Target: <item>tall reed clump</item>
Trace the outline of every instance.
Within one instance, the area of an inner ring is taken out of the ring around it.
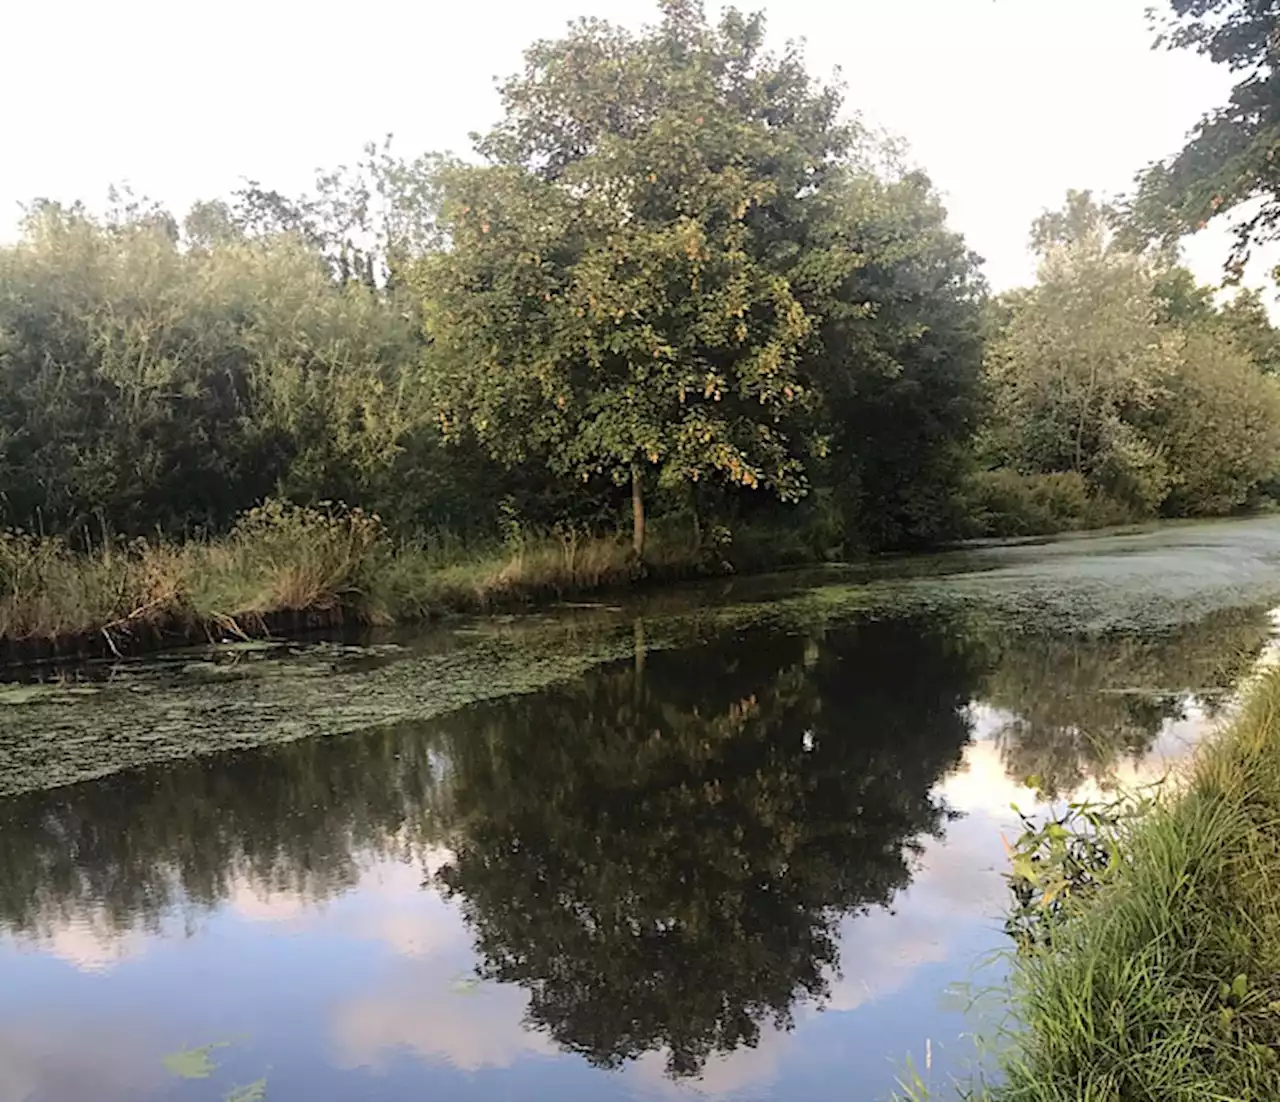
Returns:
[[[113,646],[142,629],[190,633],[204,626],[240,627],[256,624],[264,614],[283,611],[336,612],[349,609],[357,618],[373,620],[383,615],[372,592],[375,559],[386,546],[378,517],[337,506],[310,508],[270,502],[243,515],[226,537],[216,540],[195,539],[184,543],[106,540],[87,551],[73,550],[64,540],[16,532],[0,533],[0,638],[14,641],[67,639],[90,634],[105,635]]]
[[[218,541],[189,543],[182,548],[187,562],[186,588],[192,608],[200,618],[237,618],[281,611],[333,612],[348,609],[361,619],[374,621],[386,617],[374,593],[377,562],[387,543],[380,519],[359,509],[323,503],[318,507],[302,507],[278,501],[270,501],[241,515],[228,535]]]
[[[593,533],[565,525],[541,533],[513,527],[504,542],[486,549],[474,549],[446,558],[409,545],[381,557],[376,596],[381,607],[392,609],[394,618],[415,619],[449,611],[478,611],[532,600],[559,599],[582,593],[625,586],[638,578],[629,534],[620,532]],[[659,521],[653,524],[645,560],[645,571],[653,576],[668,579],[692,575],[719,563],[720,546],[702,546]]]
[[[270,501],[241,515],[225,537],[185,541],[105,541],[86,551],[73,550],[63,539],[0,532],[0,642],[72,640],[89,635],[104,637],[112,650],[127,641],[134,647],[149,630],[151,636],[261,633],[273,614],[300,613],[292,622],[332,625],[340,621],[375,623],[420,619],[451,611],[475,611],[533,599],[554,598],[625,584],[637,576],[628,538],[620,533],[594,534],[567,527],[540,534],[513,530],[505,543],[485,550],[393,544],[376,514],[327,503],[312,507]],[[706,566],[708,549],[657,524],[645,565],[654,575],[668,578],[694,573]]]
[[[1238,715],[1198,753],[1178,788],[1118,830],[1112,871],[1096,890],[1067,900],[1037,946],[1015,958],[1012,991],[1016,1023],[1003,1057],[999,1085],[987,1090],[991,1102],[1258,1102],[1280,1098],[1280,670],[1259,675]]]
[[[108,542],[87,553],[76,553],[61,539],[20,532],[0,532],[0,637],[15,640],[59,638],[107,628],[144,617],[156,619],[174,615],[181,606],[182,571],[174,547],[152,547],[140,541],[122,545]]]

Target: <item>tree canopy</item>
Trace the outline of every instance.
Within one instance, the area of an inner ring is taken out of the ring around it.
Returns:
[[[1235,231],[1236,246],[1229,262],[1229,273],[1239,278],[1253,245],[1280,238],[1280,70],[1280,11],[1272,0],[1171,0],[1156,43],[1172,49],[1190,49],[1229,69],[1239,77],[1226,104],[1207,113],[1195,127],[1182,151],[1144,171],[1134,206],[1136,221],[1144,232],[1172,239],[1201,228],[1217,215],[1236,212]]]
[[[1270,127],[1261,106],[1272,85],[1268,4],[1176,0],[1168,40],[1238,67],[1253,116],[1207,120],[1182,156],[1150,174],[1127,220],[1081,191],[1033,227],[1041,268],[1035,285],[989,299],[978,259],[955,230],[929,177],[846,109],[841,86],[814,78],[800,46],[768,47],[764,17],[727,9],[712,20],[694,0],[668,0],[653,24],[635,30],[588,18],[527,49],[524,67],[499,86],[502,113],[465,161],[435,154],[401,157],[386,140],[292,196],[256,180],[179,215],[121,191],[101,217],[80,206],[34,203],[18,243],[0,248],[0,524],[67,536],[220,533],[269,495],[306,506],[337,499],[378,513],[400,540],[494,542],[525,531],[624,532],[642,563],[649,532],[691,531],[691,564],[716,564],[733,529],[768,532],[770,562],[935,544],[959,537],[1073,527],[1153,515],[1221,514],[1262,502],[1277,489],[1279,334],[1258,291],[1226,301],[1180,266],[1174,246],[1148,247],[1130,231],[1176,236],[1188,227],[1213,154],[1244,190],[1213,193],[1260,214],[1247,238],[1266,238]]]
[[[543,461],[568,476],[632,482],[638,554],[643,550],[642,492],[647,480],[665,488],[714,480],[792,501],[804,494],[833,441],[863,443],[851,422],[863,413],[869,426],[892,410],[906,423],[935,389],[960,410],[977,387],[975,262],[943,224],[941,208],[922,175],[880,181],[855,156],[866,137],[858,126],[838,121],[839,91],[814,82],[794,46],[779,56],[763,50],[763,19],[730,10],[712,27],[696,3],[669,2],[660,23],[637,35],[594,19],[577,22],[564,40],[538,43],[526,54],[526,69],[502,86],[505,119],[476,144],[485,166],[454,165],[442,174],[441,225],[452,244],[420,269],[447,433],[472,432],[505,462]],[[930,453],[957,445],[969,426],[966,412],[943,412],[907,440],[910,466],[923,469]],[[847,471],[858,467],[867,495],[895,496],[876,481],[886,457],[845,455]]]
[[[1202,287],[1166,253],[1135,252],[1115,230],[1115,217],[1085,193],[1072,193],[1062,211],[1048,213],[1034,226],[1033,239],[1043,258],[1036,285],[1007,294],[994,306],[985,357],[990,409],[980,444],[989,462],[1030,478],[1070,476],[1078,481],[1081,509],[1091,495],[1098,519],[1140,516],[1226,514],[1260,496],[1280,471],[1280,388],[1267,373],[1275,332],[1250,295],[1218,307],[1210,290]]]

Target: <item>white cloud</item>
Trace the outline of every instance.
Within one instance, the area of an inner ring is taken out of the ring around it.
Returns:
[[[33,949],[61,960],[86,973],[105,973],[126,961],[137,958],[146,952],[149,937],[146,931],[119,929],[101,908],[93,908],[71,917],[43,923],[38,933],[8,936],[5,940],[23,950]]]

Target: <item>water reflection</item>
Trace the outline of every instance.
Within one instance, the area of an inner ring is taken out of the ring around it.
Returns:
[[[1048,797],[1067,795],[1086,781],[1105,780],[1122,761],[1139,761],[1168,726],[1187,718],[1189,706],[1212,717],[1229,689],[1252,667],[1272,631],[1265,609],[1233,609],[1216,612],[1193,624],[1159,634],[1082,637],[1026,634],[1020,635],[977,634],[989,671],[980,688],[981,702],[1003,717],[994,735],[1011,779],[1028,779]]]
[[[158,928],[162,920],[180,910],[189,922],[249,888],[261,895],[286,893],[308,902],[335,896],[355,883],[361,858],[399,853],[428,839],[436,773],[430,742],[417,727],[394,727],[349,738],[305,740],[256,753],[242,753],[119,774],[99,781],[0,800],[0,927],[45,939],[72,923],[100,940]]]
[[[447,735],[451,770],[448,842],[455,857],[437,876],[473,928],[483,976],[529,989],[529,1023],[598,1066],[614,1067],[645,1052],[662,1050],[672,1076],[696,1075],[709,1055],[758,1043],[762,1024],[787,1027],[797,1000],[825,998],[839,958],[836,930],[842,916],[887,902],[908,883],[919,841],[941,829],[945,808],[931,793],[940,776],[958,764],[969,733],[964,711],[977,671],[943,636],[915,623],[892,621],[806,638],[782,637],[748,648],[733,640],[691,653],[661,653],[535,698],[474,710],[452,722]]]
[[[999,841],[993,818],[1033,775],[1046,793],[1066,793],[1139,757],[1184,719],[1212,712],[1225,688],[1255,661],[1271,630],[1262,610],[1223,612],[1164,636],[1083,638],[992,630],[972,613],[838,623],[806,631],[749,630],[678,651],[649,651],[638,625],[633,657],[548,690],[474,706],[444,718],[153,768],[0,801],[0,929],[26,947],[104,974],[91,1005],[56,984],[42,1005],[43,1056],[9,1063],[20,1085],[0,1098],[90,1098],[60,1053],[82,1035],[108,1036],[114,1000],[139,1000],[181,1033],[175,1043],[204,1042],[179,959],[191,959],[207,1002],[263,1045],[278,1078],[310,1083],[318,1073],[396,1077],[387,1097],[415,1097],[446,1067],[473,1073],[530,1060],[585,1069],[635,1064],[636,1075],[738,1087],[785,1073],[784,1035],[819,1005],[849,1014],[891,994],[921,1016],[911,977],[967,944],[968,930],[998,908]],[[111,1071],[138,1099],[166,1091],[148,1051],[149,1033],[112,1046]],[[0,985],[0,1053],[35,1050],[36,1017]],[[119,963],[161,944],[186,948],[148,974]],[[861,1056],[870,1083],[891,1080],[882,1049]],[[396,959],[384,968],[356,963],[374,940]],[[0,977],[14,974],[13,950],[0,939]],[[407,1049],[420,1057],[411,1075],[391,1055]],[[130,1080],[122,1065],[142,1060],[147,1069]],[[238,963],[247,946],[260,947],[252,967]],[[318,923],[320,903],[340,912]],[[243,924],[228,938],[228,915]]]

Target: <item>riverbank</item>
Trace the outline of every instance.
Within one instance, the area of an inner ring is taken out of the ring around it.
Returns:
[[[1044,946],[1019,954],[1013,966],[1012,993],[1015,1026],[1001,1061],[1001,1085],[988,1090],[988,1102],[1081,1102],[1106,1099],[1241,1100],[1280,1098],[1280,795],[1280,670],[1268,669],[1250,689],[1239,714],[1196,755],[1176,796],[1164,799],[1120,830],[1114,844],[1118,862],[1095,894],[1066,900],[1062,917],[1046,929]]]
[[[74,550],[65,540],[0,531],[0,667],[140,654],[190,644],[304,636],[310,632],[422,623],[448,615],[515,611],[586,595],[614,594],[699,578],[754,574],[830,561],[830,534],[800,524],[783,527],[755,524],[699,531],[688,517],[662,518],[651,525],[643,572],[636,570],[628,533],[595,535],[569,529],[537,534],[514,530],[503,543],[477,546],[441,540],[409,543],[392,539],[375,514],[342,507],[308,508],[272,502],[244,514],[229,533],[217,539],[102,541],[88,551]],[[977,540],[941,549],[975,551],[1157,531],[1149,524],[1026,539]],[[900,569],[898,556],[886,556],[867,567]],[[1205,523],[1161,522],[1159,531]]]
[[[793,534],[748,530],[734,543],[695,538],[693,530],[654,524],[641,579],[626,535],[597,536],[571,530],[536,536],[518,532],[501,545],[484,548],[396,543],[388,536],[376,516],[352,508],[310,509],[273,502],[245,514],[228,535],[214,540],[112,542],[78,553],[61,540],[0,532],[0,666],[67,658],[137,654],[180,644],[298,635],[314,630],[425,621],[452,613],[483,613],[651,582],[669,582],[702,575],[796,565],[818,557]]]

